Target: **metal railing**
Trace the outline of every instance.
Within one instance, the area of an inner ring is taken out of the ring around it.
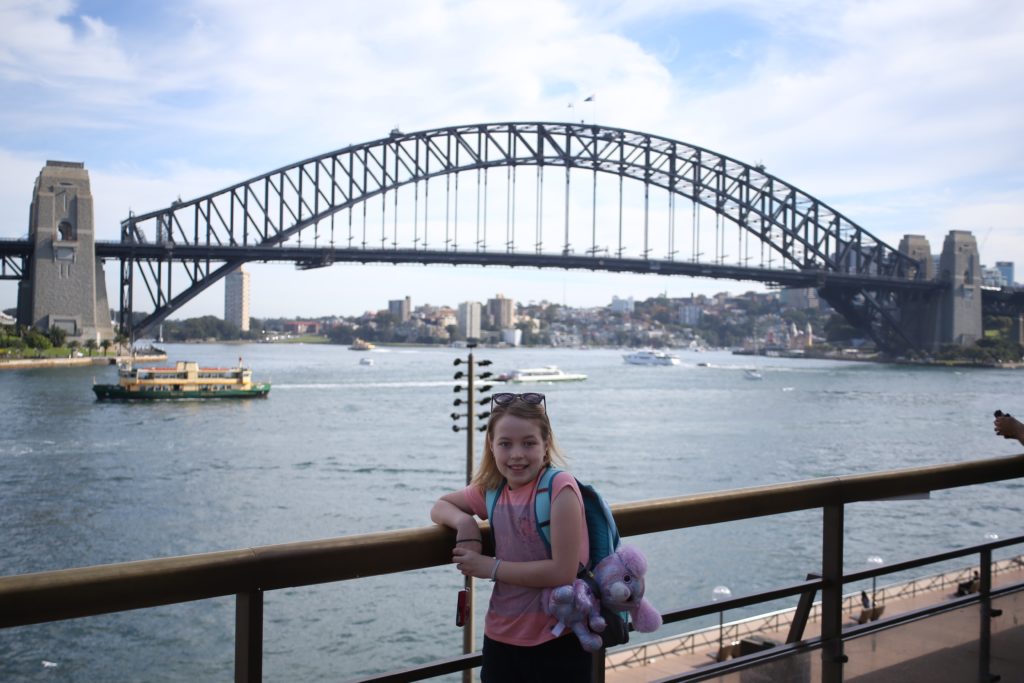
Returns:
[[[0,627],[10,627],[236,595],[235,681],[256,682],[262,679],[263,594],[268,591],[448,565],[454,534],[436,526],[184,556],[0,577]],[[843,652],[843,584],[962,555],[980,550],[983,594],[987,595],[992,548],[1011,543],[1006,541],[848,575],[843,574],[843,506],[853,502],[884,499],[1024,477],[1024,454],[969,462],[818,479],[614,505],[615,519],[624,537],[821,508],[822,512],[822,574],[799,584],[749,596],[692,607],[665,614],[666,622],[683,620],[785,597],[800,596],[808,614],[815,591],[821,591],[821,659],[823,683],[842,682]],[[367,680],[412,681],[478,666],[481,656],[477,653]],[[490,543],[490,527],[483,525],[485,543]],[[985,633],[981,634],[982,649],[987,648]]]

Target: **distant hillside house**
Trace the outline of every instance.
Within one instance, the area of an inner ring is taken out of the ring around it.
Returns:
[[[283,328],[286,333],[299,334],[320,334],[320,323],[315,321],[287,321],[283,323]]]

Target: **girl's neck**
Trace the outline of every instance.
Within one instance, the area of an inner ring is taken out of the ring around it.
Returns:
[[[510,482],[506,481],[506,486],[510,491],[517,490],[522,488],[526,488],[535,487],[539,479],[543,473],[552,465],[548,464],[541,467],[537,475],[534,479],[527,483],[519,487],[513,487]]]

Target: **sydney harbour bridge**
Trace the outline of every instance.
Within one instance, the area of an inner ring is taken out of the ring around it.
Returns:
[[[884,242],[834,208],[757,166],[701,147],[647,133],[589,124],[513,122],[449,127],[410,133],[393,130],[389,136],[300,161],[207,195],[122,220],[119,241],[92,241],[91,199],[83,164],[50,161],[37,180],[28,240],[0,240],[0,278],[20,280],[18,321],[45,327],[61,314],[84,330],[81,311],[55,311],[75,297],[46,293],[75,271],[61,260],[87,265],[91,245],[97,269],[78,284],[103,289],[101,263],[117,260],[120,270],[120,325],[137,337],[246,262],[293,262],[299,270],[345,263],[405,263],[579,269],[756,281],[784,287],[814,287],[824,300],[887,351],[929,350],[941,343],[961,343],[980,334],[980,309],[1019,316],[1023,302],[1019,293],[981,291],[977,249],[971,234],[954,230],[946,240],[936,273],[927,240],[908,235],[897,248]],[[962,321],[976,316],[978,330]]]

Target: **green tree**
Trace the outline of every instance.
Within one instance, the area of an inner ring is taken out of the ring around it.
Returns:
[[[37,329],[31,328],[23,333],[23,338],[28,347],[37,350],[46,350],[52,348],[53,344],[49,337]]]
[[[103,339],[100,344],[101,348],[102,346],[104,356],[106,356],[111,345],[112,345],[112,341],[109,339]]]
[[[65,345],[67,334],[63,328],[54,326],[49,328],[48,336],[51,342],[54,347],[60,347]]]
[[[331,342],[338,344],[350,344],[355,340],[355,335],[352,329],[346,325],[337,325],[327,330],[327,335]]]
[[[123,350],[126,344],[129,340],[129,336],[122,330],[119,330],[114,337],[114,342],[117,347],[119,351]]]
[[[826,338],[829,342],[842,342],[856,338],[865,336],[851,325],[840,315],[834,313],[825,324],[824,331]]]
[[[88,351],[89,356],[92,357],[94,352],[98,347],[98,345],[95,339],[89,339],[85,341],[85,346]]]

